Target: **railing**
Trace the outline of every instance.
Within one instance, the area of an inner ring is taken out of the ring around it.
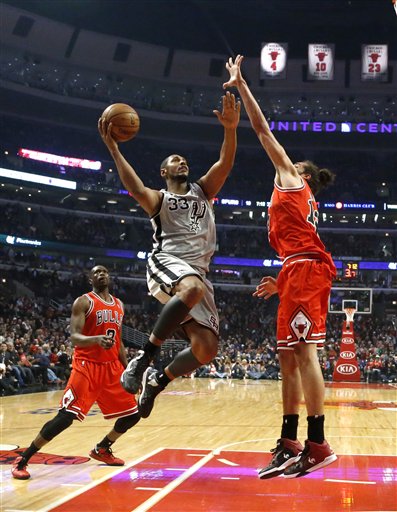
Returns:
[[[145,343],[149,340],[149,335],[129,326],[124,325],[122,331],[122,338],[124,343],[127,347],[130,346],[141,349]],[[179,351],[186,347],[189,342],[185,340],[166,340],[161,347],[163,351],[170,350],[175,351]]]

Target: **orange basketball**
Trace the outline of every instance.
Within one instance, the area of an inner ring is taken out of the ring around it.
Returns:
[[[139,130],[140,126],[140,120],[138,115],[134,108],[126,104],[120,103],[116,103],[107,107],[103,112],[102,117],[108,125],[111,121],[112,125],[112,135],[117,142],[124,142],[130,140],[135,137]]]

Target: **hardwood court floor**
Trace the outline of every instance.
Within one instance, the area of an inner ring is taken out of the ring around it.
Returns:
[[[397,511],[396,487],[397,475],[397,388],[391,385],[331,384],[326,387],[326,437],[339,457],[336,463],[303,478],[287,480],[280,477],[260,482],[256,475],[256,469],[266,464],[280,432],[281,404],[281,383],[272,381],[227,381],[200,379],[177,379],[161,394],[150,418],[142,421],[114,444],[115,455],[126,459],[126,466],[119,468],[105,466],[86,457],[92,446],[109,431],[114,423],[104,420],[96,406],[83,423],[77,423],[50,443],[30,461],[31,480],[19,481],[11,478],[10,471],[16,448],[28,446],[43,424],[55,414],[62,391],[55,391],[2,398],[1,430],[2,512],[55,510],[64,512],[81,511],[109,512],[120,511],[192,512],[321,511]],[[302,403],[300,441],[305,439],[305,411]]]

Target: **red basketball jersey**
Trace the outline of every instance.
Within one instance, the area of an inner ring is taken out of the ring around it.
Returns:
[[[270,244],[282,260],[295,256],[311,256],[327,262],[331,269],[335,272],[335,268],[331,255],[326,250],[317,232],[318,219],[319,215],[315,199],[307,182],[302,179],[302,185],[292,188],[283,188],[275,183],[268,214],[268,232]]]
[[[101,362],[113,361],[119,358],[122,324],[124,312],[122,304],[116,297],[111,296],[111,301],[107,302],[94,292],[90,292],[84,295],[88,298],[90,305],[86,317],[85,324],[81,334],[88,336],[105,335],[112,336],[115,342],[112,348],[106,349],[97,344],[85,347],[75,347],[74,357],[77,359],[84,359],[88,361]]]

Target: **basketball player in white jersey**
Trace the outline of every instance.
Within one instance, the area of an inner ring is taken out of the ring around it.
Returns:
[[[233,167],[237,144],[236,130],[240,117],[240,102],[236,102],[234,95],[228,92],[222,97],[223,105],[222,112],[213,110],[224,129],[224,138],[218,161],[195,183],[189,183],[189,167],[185,158],[177,154],[170,155],[161,163],[160,172],[166,183],[166,190],[156,190],[146,187],[135,171],[122,155],[116,142],[111,134],[112,124],[106,127],[103,120],[99,118],[98,127],[101,136],[116,164],[120,178],[126,188],[150,217],[154,231],[154,243],[147,267],[147,280],[150,293],[165,305],[155,325],[148,341],[138,356],[129,363],[121,378],[123,388],[134,395],[142,387],[138,404],[141,417],[149,417],[156,397],[172,379],[188,373],[209,362],[216,356],[218,349],[219,323],[212,285],[206,278],[210,261],[215,249],[216,237],[214,218],[211,201],[219,192]],[[161,373],[149,366],[160,349],[161,344],[181,325],[192,345],[177,354],[173,361]]]

